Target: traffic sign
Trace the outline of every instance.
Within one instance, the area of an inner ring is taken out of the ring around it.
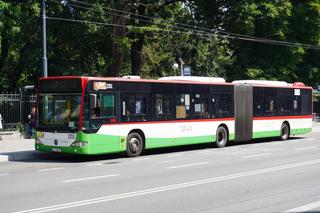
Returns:
[[[191,76],[191,71],[192,71],[190,66],[184,66],[183,69],[183,75],[186,76]]]

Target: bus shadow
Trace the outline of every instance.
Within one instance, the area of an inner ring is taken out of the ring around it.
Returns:
[[[30,163],[81,163],[99,161],[106,160],[110,160],[110,161],[123,158],[123,154],[113,154],[91,155],[77,155],[73,154],[51,153],[42,153],[37,151],[33,151],[33,153],[28,157],[22,158],[21,160],[18,156],[18,158],[9,158],[9,161],[19,162]],[[106,164],[113,164],[120,163],[114,161],[112,162],[106,162]]]
[[[293,142],[302,139],[307,138],[299,136],[301,137],[294,136],[296,137],[291,137],[287,140],[283,141],[276,137],[274,138],[270,138],[254,139],[250,141],[244,141],[238,142],[232,141],[228,143],[227,147],[246,145],[253,144],[273,143],[277,143],[288,142]]]
[[[36,163],[76,163],[95,162],[104,161],[103,164],[117,164],[123,162],[123,159],[130,159],[123,153],[112,154],[92,155],[76,155],[72,154],[50,153],[42,153],[37,151],[33,151],[29,158],[21,159],[17,158],[8,160],[11,161],[17,162]],[[227,149],[233,147],[240,147],[252,144],[266,144],[286,142],[280,140],[277,138],[268,138],[266,139],[256,139],[251,141],[233,142],[229,142],[225,148],[215,148],[214,144],[210,143],[191,145],[176,146],[174,147],[158,148],[147,150],[141,156],[152,156],[165,154],[176,153],[180,153],[190,151],[196,151],[210,149]],[[291,137],[287,142],[293,142],[298,141],[306,137]]]

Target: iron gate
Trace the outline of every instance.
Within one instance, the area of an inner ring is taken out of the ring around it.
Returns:
[[[35,94],[12,93],[0,93],[0,112],[2,116],[2,120],[3,128],[6,130],[11,129],[15,129],[17,128],[19,124],[26,124],[28,121],[28,116],[35,105]]]

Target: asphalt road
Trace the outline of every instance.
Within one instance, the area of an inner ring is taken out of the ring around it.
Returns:
[[[278,141],[274,139],[245,143],[233,144],[222,149],[210,148],[206,145],[155,150],[147,152],[143,156],[135,158],[126,158],[119,155],[106,155],[95,157],[61,156],[60,158],[36,159],[23,161],[0,163],[0,212],[132,212],[139,212],[144,213],[157,212],[161,213],[168,212],[262,212],[315,212],[320,211],[320,146],[319,141],[320,131],[315,131],[301,137],[295,137],[287,141]]]

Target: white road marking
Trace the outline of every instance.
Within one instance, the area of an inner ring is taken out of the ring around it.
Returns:
[[[294,150],[300,151],[307,150],[314,149],[318,148],[315,146],[311,146],[309,147],[297,148]]]
[[[51,168],[45,169],[37,170],[37,172],[42,172],[53,171],[65,169],[61,167],[57,167],[55,168]]]
[[[175,166],[167,167],[169,169],[173,169],[182,168],[196,166],[202,165],[209,164],[209,162],[201,162],[199,163],[187,164]]]
[[[201,150],[203,151],[198,151],[197,154],[204,154],[211,153],[211,150]]]
[[[7,173],[4,174],[0,174],[0,176],[8,176],[10,174],[5,174]]]
[[[146,157],[144,158],[138,158],[131,161],[137,161],[150,160],[151,158]]]
[[[100,166],[104,164],[101,163],[94,163],[90,164],[87,164],[85,165],[89,167],[94,166]]]
[[[176,184],[152,188],[136,191],[119,194],[89,199],[49,206],[31,209],[20,211],[15,212],[18,213],[39,213],[55,211],[65,209],[83,206],[117,200],[128,198],[141,196],[165,191],[170,191],[178,189],[191,187],[193,186],[197,186],[205,184],[236,179],[256,175],[263,174],[272,172],[276,172],[285,170],[304,166],[308,166],[316,164],[320,164],[320,159],[315,159],[317,160],[306,161],[298,163],[289,164],[257,170],[250,171],[228,175],[203,179],[187,182]]]
[[[64,180],[60,182],[65,183],[77,182],[91,180],[105,178],[113,177],[121,175],[119,174],[110,174],[112,175],[97,176],[92,177],[80,178],[76,179]]]
[[[206,153],[202,154],[205,156],[216,155],[223,155],[223,153],[209,152],[211,153]]]
[[[316,202],[310,203],[296,208],[290,209],[286,211],[285,212],[285,213],[298,212],[306,212],[320,207],[320,201],[318,201]]]
[[[219,153],[223,154],[223,150],[210,150],[210,151],[202,153],[202,154],[206,155],[219,154]]]
[[[161,163],[159,164],[164,163],[169,163],[178,161],[182,161],[186,159],[174,159],[172,160],[166,160],[155,162],[157,163]]]
[[[311,141],[316,139],[313,138],[307,138],[303,139],[300,139],[300,141]]]
[[[264,147],[266,145],[264,144],[250,144],[250,148],[251,148],[254,147],[252,148],[259,147]]]
[[[168,158],[180,156],[183,154],[179,153],[176,153],[178,154],[172,154],[167,156]]]
[[[249,155],[241,157],[242,158],[252,158],[264,156],[271,155],[271,153],[260,153],[262,154]]]

